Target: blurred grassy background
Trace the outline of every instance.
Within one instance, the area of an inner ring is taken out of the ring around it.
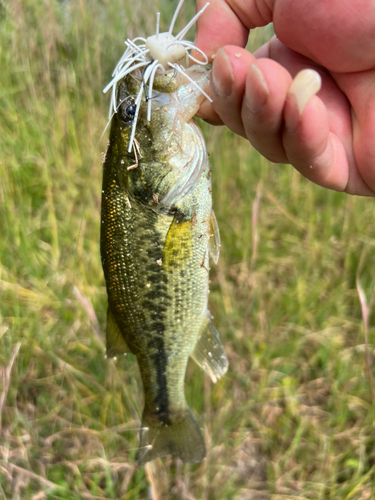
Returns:
[[[101,92],[124,48],[124,38],[153,34],[156,10],[160,9],[165,28],[176,5],[176,1],[76,0],[60,2],[49,0],[0,1],[0,372],[0,499],[200,499],[204,500],[359,499],[374,499],[374,412],[371,368],[374,358],[375,200],[350,197],[313,186],[288,166],[271,165],[242,140],[227,131],[203,125],[213,169],[214,205],[221,230],[222,252],[218,267],[212,269],[210,307],[226,347],[230,365],[228,375],[215,386],[195,367],[189,365],[186,382],[187,398],[205,432],[208,450],[206,462],[197,467],[167,459],[139,469],[134,461],[143,395],[137,366],[132,355],[114,362],[103,359],[106,295],[99,254],[99,224],[101,181],[100,152],[105,149],[105,140],[96,148],[106,122],[108,99]],[[355,280],[364,288],[369,316],[368,345]],[[252,32],[249,47],[255,49],[271,34],[269,28]],[[194,13],[194,3],[189,0],[183,10],[177,29]]]

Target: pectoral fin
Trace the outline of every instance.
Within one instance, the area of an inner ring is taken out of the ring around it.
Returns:
[[[210,255],[212,258],[215,264],[219,263],[218,262],[220,251],[221,242],[220,241],[220,234],[218,225],[216,217],[212,209],[210,219],[210,227],[209,225],[210,230],[209,251]]]
[[[191,219],[184,220],[183,216],[181,214],[177,213],[174,217],[166,238],[163,257],[163,264],[167,270],[171,269],[176,266],[181,266],[190,259],[192,248],[192,223]]]
[[[201,336],[197,343],[191,356],[194,361],[205,371],[208,373],[212,381],[216,383],[219,378],[225,374],[228,368],[228,363],[224,348],[221,342],[218,332],[208,317],[201,330]]]
[[[118,355],[127,353],[131,352],[131,351],[127,344],[122,335],[119,327],[109,307],[108,306],[107,315],[107,320],[106,343],[106,353],[107,357],[114,357]]]

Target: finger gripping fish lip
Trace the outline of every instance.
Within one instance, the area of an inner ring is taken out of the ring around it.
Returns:
[[[180,73],[194,84],[208,100],[212,101],[209,95],[202,89],[186,74],[183,59],[187,67],[190,61],[204,66],[208,63],[208,59],[204,52],[195,47],[193,43],[183,38],[209,5],[209,1],[176,36],[172,34],[175,22],[185,0],[180,0],[173,17],[168,32],[159,33],[160,13],[157,14],[156,28],[155,33],[147,38],[139,37],[132,40],[128,39],[124,42],[127,48],[117,64],[112,74],[112,79],[103,90],[104,94],[111,89],[111,97],[109,110],[108,125],[119,108],[117,86],[120,81],[128,74],[139,75],[140,70],[142,82],[135,100],[135,108],[132,120],[132,129],[128,146],[128,152],[132,150],[137,124],[140,105],[147,86],[149,90],[145,96],[147,104],[147,120],[151,121],[151,102],[155,77],[172,71]],[[193,49],[199,53],[203,60],[198,60],[189,53]]]

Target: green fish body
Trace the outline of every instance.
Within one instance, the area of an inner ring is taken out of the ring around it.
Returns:
[[[210,168],[203,136],[193,117],[202,99],[201,95],[191,82],[180,77],[168,78],[169,86],[165,89],[165,76],[155,78],[151,120],[147,122],[147,104],[144,99],[140,105],[134,146],[130,154],[128,149],[134,106],[134,97],[139,89],[141,80],[129,75],[120,82],[118,89],[119,108],[112,121],[108,148],[104,163],[102,197],[101,238],[101,254],[108,295],[107,356],[130,352],[136,355],[143,381],[145,400],[138,459],[141,464],[153,459],[171,454],[193,464],[202,461],[205,455],[205,444],[199,427],[185,400],[184,381],[187,363],[190,355],[215,381],[227,371],[227,360],[217,332],[211,322],[207,308],[209,257],[218,258],[219,238],[216,223],[212,210]],[[202,86],[208,85],[208,71],[202,68],[190,68],[188,74]]]

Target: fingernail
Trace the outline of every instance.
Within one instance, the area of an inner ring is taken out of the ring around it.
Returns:
[[[229,59],[227,55],[223,49],[219,49],[216,54],[213,66],[212,75],[212,83],[213,91],[217,94],[222,97],[227,97],[231,94],[234,80],[232,69]]]
[[[250,84],[246,93],[247,104],[250,110],[255,113],[265,104],[268,99],[269,94],[269,90],[265,80],[261,71],[255,64],[252,64],[249,71]]]
[[[321,76],[315,71],[311,69],[306,69],[299,72],[294,79],[289,89],[288,93],[294,96],[298,109],[300,117],[306,105],[312,97],[320,90],[321,86]]]

